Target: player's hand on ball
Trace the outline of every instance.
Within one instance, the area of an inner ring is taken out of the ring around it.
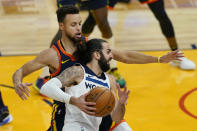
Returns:
[[[81,110],[89,115],[95,115],[95,112],[93,112],[97,109],[91,106],[93,106],[97,104],[94,102],[86,102],[85,100],[86,96],[90,93],[89,92],[85,94],[80,96],[81,97],[73,97],[73,95],[70,99],[70,104],[72,104],[76,106]]]

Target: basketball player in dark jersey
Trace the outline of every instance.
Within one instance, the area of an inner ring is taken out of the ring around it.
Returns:
[[[16,93],[18,94],[21,99],[26,100],[29,95],[29,90],[27,86],[31,84],[28,83],[23,83],[22,81],[24,77],[35,71],[47,66],[49,67],[52,77],[58,75],[63,70],[70,66],[72,66],[75,60],[75,59],[72,55],[75,51],[77,49],[77,45],[81,44],[82,39],[81,34],[81,23],[82,21],[77,8],[73,6],[65,6],[57,10],[57,14],[59,25],[60,30],[62,35],[61,39],[53,45],[53,47],[40,52],[34,60],[30,61],[25,64],[14,73],[13,78],[13,82],[15,89]],[[171,52],[161,57],[157,57],[146,55],[142,53],[133,51],[123,51],[112,48],[112,52],[115,59],[122,62],[127,63],[134,64],[156,63],[160,62],[163,63],[167,63],[172,60],[179,59],[182,54],[177,53],[178,51]],[[52,126],[53,130],[61,131],[64,120],[63,115],[60,113],[65,113],[65,108],[62,110],[58,103],[53,106],[52,119]]]

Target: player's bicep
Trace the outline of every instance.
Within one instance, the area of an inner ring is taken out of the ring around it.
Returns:
[[[35,71],[40,69],[45,66],[46,65],[44,65],[40,63],[38,63],[33,60],[29,62],[28,62],[25,64],[24,64],[22,68],[21,68],[23,72],[24,77],[25,76]]]
[[[30,61],[23,65],[22,69],[23,71],[23,75],[25,76],[29,74],[42,68],[46,66],[47,66],[47,65],[44,60],[43,57],[38,55],[36,58],[31,61]]]
[[[44,67],[47,66],[49,66],[52,60],[55,56],[55,54],[54,54],[52,49],[48,49],[46,50],[45,50],[41,52],[31,61],[30,61],[23,65],[23,67],[21,68],[23,72],[24,77],[25,76]]]

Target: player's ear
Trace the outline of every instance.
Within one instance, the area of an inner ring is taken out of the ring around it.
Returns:
[[[98,60],[99,60],[101,56],[100,57],[100,53],[97,51],[96,50],[93,54],[94,58]]]
[[[59,24],[59,28],[61,31],[64,30],[64,25],[61,21]]]

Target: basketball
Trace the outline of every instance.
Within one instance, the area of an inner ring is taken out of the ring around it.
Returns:
[[[106,116],[106,115],[110,114],[113,109],[115,105],[115,100],[114,96],[109,89],[108,89],[104,87],[95,87],[95,89],[94,87],[86,97],[86,101],[89,102],[94,102],[97,104],[94,106],[92,106],[96,108],[95,115],[95,116],[100,117]]]

